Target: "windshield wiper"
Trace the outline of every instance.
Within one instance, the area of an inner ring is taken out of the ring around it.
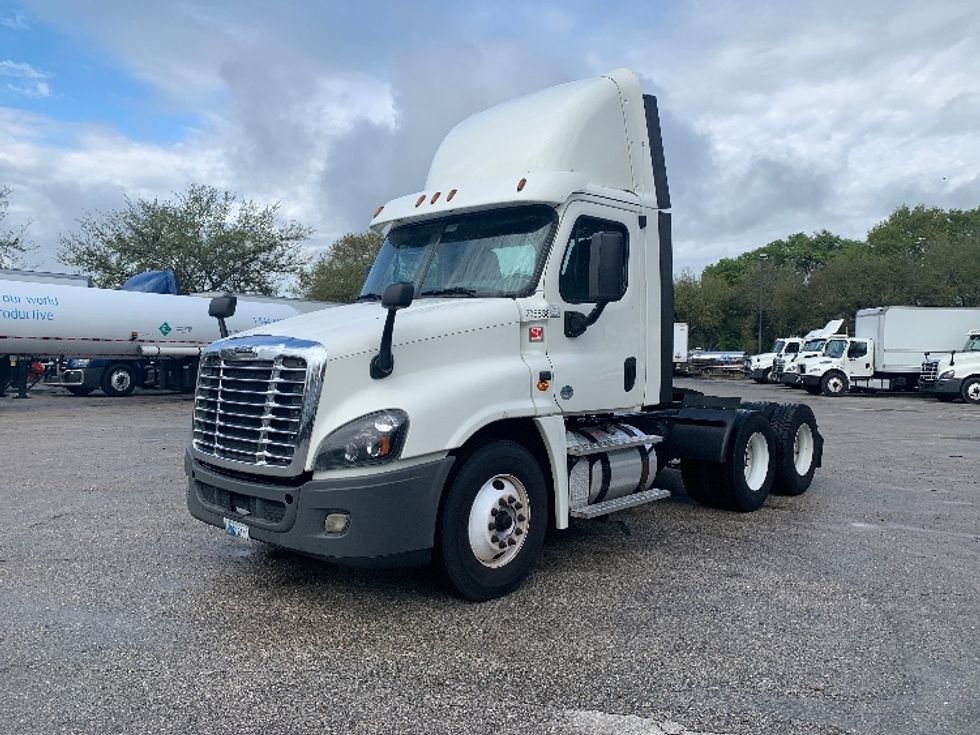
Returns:
[[[356,300],[357,302],[376,301],[380,301],[382,298],[381,294],[369,293],[360,295]]]
[[[456,296],[475,297],[476,293],[475,289],[463,287],[448,287],[450,288],[436,289],[424,291],[419,294],[421,296]]]

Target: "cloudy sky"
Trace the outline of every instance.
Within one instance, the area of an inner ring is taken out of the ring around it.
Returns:
[[[425,2],[212,0],[118,0],[60,1],[0,0],[0,184],[12,187],[11,208],[4,228],[30,220],[34,266],[64,271],[55,259],[58,235],[72,230],[83,211],[117,209],[125,197],[167,197],[195,182],[215,185],[263,202],[281,201],[284,214],[316,227],[313,247],[324,247],[343,232],[363,230],[375,205],[422,187],[430,159],[443,134],[466,115],[518,94],[628,65],[660,99],[675,224],[675,267],[695,269],[794,232],[823,229],[858,238],[901,203],[970,208],[980,205],[980,15],[974,2],[884,0],[800,2],[697,0],[625,2]]]

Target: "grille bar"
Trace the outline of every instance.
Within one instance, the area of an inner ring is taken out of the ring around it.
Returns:
[[[934,381],[938,379],[938,370],[939,362],[935,360],[927,360],[922,363],[920,376],[922,380],[929,381]]]
[[[245,463],[275,467],[289,467],[295,458],[307,381],[307,361],[301,357],[280,355],[270,359],[228,359],[215,354],[204,357],[201,363],[194,410],[192,444],[195,449],[211,456]]]

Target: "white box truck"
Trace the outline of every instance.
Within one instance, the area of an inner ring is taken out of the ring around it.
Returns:
[[[980,325],[967,333],[965,345],[959,351],[951,350],[948,356],[927,353],[921,367],[919,382],[920,391],[934,396],[939,400],[949,402],[959,398],[968,403],[980,406]]]
[[[965,334],[980,321],[980,309],[927,307],[890,306],[862,309],[856,313],[854,338],[829,340],[822,355],[805,361],[805,371],[801,373],[804,386],[810,394],[840,395],[852,389],[903,391],[916,389],[926,354],[953,350],[962,345]]]
[[[388,564],[434,560],[459,595],[480,601],[514,591],[535,564],[549,526],[565,529],[573,517],[587,519],[669,496],[653,484],[659,468],[677,461],[689,496],[705,504],[741,511],[758,510],[770,492],[804,493],[821,458],[822,441],[811,409],[797,404],[744,405],[735,399],[676,394],[672,385],[672,262],[669,198],[656,101],[626,69],[599,78],[566,84],[494,107],[457,125],[436,151],[424,189],[379,206],[371,225],[386,236],[357,303],[295,318],[216,342],[202,354],[193,415],[193,432],[185,460],[190,514],[229,533],[348,563]]]

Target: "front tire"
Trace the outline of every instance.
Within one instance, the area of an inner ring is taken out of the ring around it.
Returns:
[[[972,377],[963,381],[961,388],[961,397],[966,402],[975,405],[980,405],[980,378],[976,377]]]
[[[136,381],[135,374],[132,368],[122,363],[117,363],[106,368],[103,374],[101,382],[101,388],[106,395],[112,397],[124,397],[132,394],[136,386]]]
[[[463,459],[448,488],[441,516],[439,554],[447,579],[457,594],[469,600],[484,601],[505,595],[517,589],[530,572],[542,550],[548,520],[547,493],[544,476],[536,459],[525,447],[513,441],[497,440],[480,447]]]
[[[849,387],[847,378],[844,374],[837,371],[833,371],[824,375],[821,379],[820,386],[820,390],[825,396],[832,397],[839,396],[847,392]]]

